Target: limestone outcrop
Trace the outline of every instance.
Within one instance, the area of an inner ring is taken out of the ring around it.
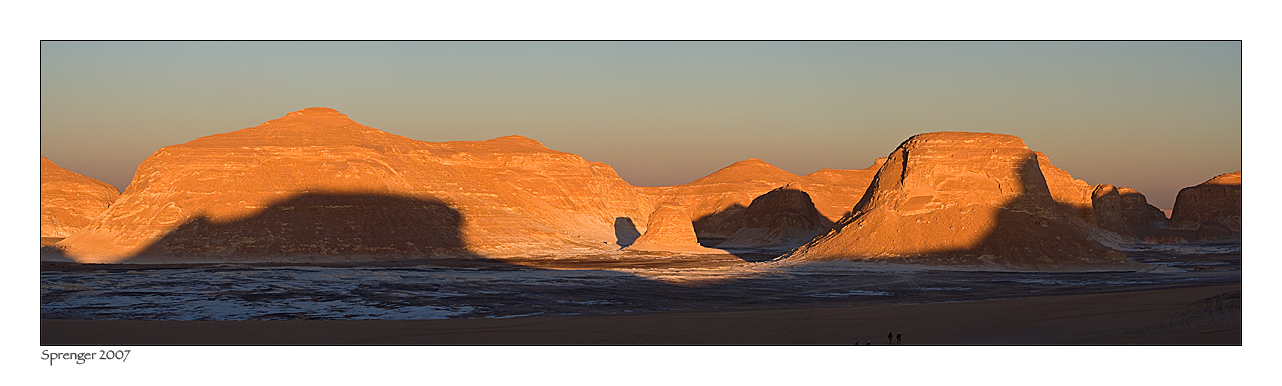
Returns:
[[[1148,203],[1146,197],[1141,193],[1134,189],[1125,187],[1121,187],[1117,189],[1122,201],[1122,209],[1124,220],[1129,226],[1134,227],[1158,228],[1163,226],[1167,220],[1165,213],[1161,210]]]
[[[832,222],[836,222],[850,213],[854,206],[864,194],[878,171],[887,159],[882,157],[875,160],[869,167],[862,169],[824,169],[805,175],[804,179],[795,187],[808,193],[814,202],[817,210]]]
[[[630,246],[624,248],[628,250],[697,253],[725,253],[722,251],[703,247],[698,242],[690,216],[689,210],[678,203],[667,202],[659,205],[653,213],[649,215],[649,220],[646,232],[635,240]]]
[[[1082,180],[1072,177],[1068,172],[1053,165],[1045,154],[1041,152],[1034,152],[1040,170],[1054,201],[1062,213],[1078,218],[1089,224],[1097,224],[1093,197],[1096,187]]]
[[[810,195],[803,191],[784,187],[780,187],[756,198],[747,208],[726,221],[726,227],[737,229],[731,236],[715,247],[723,248],[796,247],[829,230],[833,223],[817,211]]]
[[[1095,226],[1124,236],[1134,236],[1126,220],[1122,199],[1118,189],[1110,184],[1095,185],[1092,195],[1092,216],[1095,221]]]
[[[40,234],[42,238],[64,238],[87,226],[102,213],[120,196],[120,192],[113,186],[89,177],[64,169],[41,155],[40,164],[40,207],[41,211]]]
[[[1178,194],[1169,220],[1166,224],[1167,228],[1182,229],[1197,229],[1205,222],[1215,222],[1235,232],[1241,232],[1242,197],[1241,178],[1241,171],[1219,175],[1198,185],[1181,189]]]
[[[1092,239],[1090,226],[1065,214],[1049,187],[1037,154],[1028,149],[1021,139],[1008,135],[984,133],[939,132],[912,136],[892,152],[852,214],[837,224],[835,229],[797,249],[788,258],[800,260],[885,260],[902,262],[1045,270],[1087,269],[1125,264],[1124,254]]]
[[[394,135],[356,123],[332,108],[307,108],[251,128],[206,137],[161,149],[143,161],[121,198],[90,225],[59,243],[77,261],[112,262],[140,255],[173,258],[244,260],[285,256],[313,256],[358,259],[407,258],[446,255],[508,256],[549,251],[593,251],[618,249],[615,225],[619,218],[635,219],[643,225],[654,205],[621,179],[610,166],[547,148],[528,138],[512,136],[483,141],[425,142]]]
[[[1049,159],[1044,153],[1034,152],[1037,156],[1038,163],[1053,198],[1061,212],[1094,227],[1112,232],[1126,241],[1138,241],[1132,228],[1137,227],[1151,228],[1161,226],[1166,220],[1165,214],[1160,210],[1150,205],[1141,193],[1133,189],[1106,184],[1092,185],[1082,180],[1074,178],[1066,171],[1052,165]]]
[[[859,170],[823,169],[805,176],[799,176],[755,158],[735,163],[690,183],[674,186],[641,188],[646,196],[654,202],[671,202],[678,203],[687,208],[693,220],[696,233],[703,238],[727,238],[743,228],[730,220],[741,216],[756,198],[782,187],[803,191],[809,195],[817,211],[831,222],[835,222],[848,213],[862,196],[884,159],[880,159],[868,168]]]
[[[724,228],[725,221],[743,211],[750,204],[751,200],[776,188],[798,182],[801,177],[776,167],[758,159],[753,158],[735,163],[706,176],[689,183],[675,186],[642,188],[646,195],[656,202],[668,202],[682,206],[689,213],[696,231],[701,237],[723,238],[731,235],[735,230]]]

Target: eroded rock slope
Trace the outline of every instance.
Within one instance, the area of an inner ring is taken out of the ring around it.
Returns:
[[[1030,151],[1022,140],[1014,136],[984,133],[940,132],[914,135],[892,152],[852,214],[840,222],[836,229],[795,250],[789,257],[800,260],[826,260],[849,259],[1053,270],[1091,268],[1125,263],[1125,255],[1092,239],[1092,228],[1057,202],[1044,176],[1039,154]],[[1068,202],[1091,201],[1085,196]]]

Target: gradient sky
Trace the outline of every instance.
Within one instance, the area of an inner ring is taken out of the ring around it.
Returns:
[[[758,158],[792,172],[805,175],[821,168],[864,168],[914,134],[937,131],[981,131],[1018,135],[1034,150],[1045,152],[1053,164],[1092,184],[1107,183],[1139,189],[1158,208],[1170,208],[1179,189],[1242,168],[1241,88],[1241,42],[1224,42],[66,42],[41,42],[40,153],[64,168],[125,188],[139,163],[161,147],[256,125],[306,107],[330,107],[369,127],[423,141],[481,140],[518,133],[556,149],[612,165],[626,181],[639,186],[681,185],[742,159]]]

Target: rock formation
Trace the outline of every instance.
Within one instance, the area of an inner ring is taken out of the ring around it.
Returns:
[[[1095,226],[1124,236],[1134,236],[1126,220],[1121,196],[1118,190],[1113,185],[1107,184],[1102,184],[1096,186],[1092,194],[1092,216],[1095,221]]]
[[[1126,263],[1124,254],[1092,240],[1088,226],[1065,215],[1053,197],[1036,153],[1030,151],[1021,139],[1007,135],[983,133],[939,132],[913,136],[898,147],[888,158],[852,214],[841,221],[834,230],[809,242],[789,255],[791,259],[806,260],[865,259],[1047,270],[1092,268]]]
[[[836,222],[850,213],[854,206],[864,194],[878,171],[886,161],[885,156],[875,160],[873,164],[867,168],[850,170],[840,169],[822,169],[813,173],[805,175],[803,180],[795,187],[808,193],[814,202],[817,210],[832,222]]]
[[[1170,219],[1166,224],[1167,228],[1182,229],[1197,229],[1205,222],[1216,222],[1233,231],[1241,232],[1242,199],[1241,180],[1241,171],[1222,174],[1198,185],[1181,189],[1177,195]]]
[[[1082,180],[1074,178],[1067,172],[1053,165],[1045,154],[1040,152],[1034,152],[1041,172],[1054,201],[1062,213],[1071,216],[1076,217],[1089,224],[1097,225],[1093,197],[1096,187]]]
[[[778,188],[787,187],[807,193],[813,201],[813,207],[832,223],[846,215],[867,189],[869,183],[884,159],[880,159],[869,168],[858,170],[824,169],[805,176],[795,175],[756,158],[735,163],[688,184],[664,187],[643,188],[644,194],[656,202],[674,202],[685,206],[694,220],[695,232],[702,238],[721,239],[729,237],[743,227],[727,221],[742,215],[755,199]]]
[[[1117,189],[1122,201],[1122,210],[1124,219],[1127,224],[1132,227],[1136,227],[1157,228],[1163,226],[1167,219],[1166,215],[1159,209],[1148,203],[1145,196],[1137,190],[1130,188],[1122,187]]]
[[[113,203],[120,195],[119,191],[113,186],[89,177],[63,169],[42,155],[40,167],[40,200],[41,214],[40,233],[42,238],[63,238],[87,226]]]
[[[69,256],[79,261],[112,262],[138,255],[235,260],[287,256],[307,256],[382,259],[458,254],[504,256],[555,251],[597,251],[618,249],[615,225],[619,218],[635,219],[642,225],[654,206],[605,164],[589,162],[576,155],[551,150],[528,138],[513,136],[473,142],[423,142],[368,128],[329,108],[307,108],[251,128],[206,137],[161,149],[142,162],[125,194],[90,226],[60,242]]]
[[[719,250],[702,247],[698,242],[690,216],[690,212],[680,204],[668,202],[660,204],[656,210],[650,215],[646,232],[636,239],[634,243],[624,249],[630,250],[699,253],[724,253]]]
[[[744,210],[753,199],[773,189],[799,181],[801,177],[754,158],[738,162],[692,182],[681,185],[664,187],[644,188],[647,195],[655,202],[668,202],[680,205],[687,210],[693,221],[695,229],[701,237],[724,238],[733,233],[734,229],[722,229],[725,221]]]
[[[754,199],[748,207],[727,220],[724,227],[738,229],[727,239],[716,248],[796,247],[829,230],[833,223],[817,211],[809,195],[804,191],[783,187],[771,191]]]
[[[1037,156],[1038,164],[1053,198],[1061,212],[1094,227],[1112,232],[1121,237],[1118,241],[1136,241],[1133,227],[1151,228],[1159,226],[1167,220],[1161,210],[1148,204],[1145,197],[1136,190],[1129,188],[1119,188],[1109,184],[1092,185],[1082,180],[1074,178],[1067,172],[1052,165],[1044,153],[1034,152]]]
[[[1079,220],[1096,228],[1113,232],[1116,236],[1108,237],[1119,241],[1135,241],[1134,236],[1127,221],[1126,202],[1122,201],[1121,190],[1109,184],[1092,185],[1082,180],[1072,177],[1068,172],[1053,165],[1044,153],[1035,152],[1040,170],[1045,178],[1049,190],[1061,213],[1069,217],[1069,221]]]

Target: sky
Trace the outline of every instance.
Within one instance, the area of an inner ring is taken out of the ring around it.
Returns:
[[[423,141],[482,140],[519,133],[551,148],[609,164],[633,186],[685,184],[737,161],[755,157],[802,176],[822,168],[863,169],[914,134],[938,131],[973,131],[1014,134],[1078,179],[1139,189],[1158,208],[1171,209],[1178,190],[1242,168],[1242,44],[1238,41],[983,41],[961,42],[900,41],[642,42],[451,42],[347,41],[339,42],[41,41],[40,46],[40,153],[61,166],[125,189],[139,163],[161,147],[257,125],[307,107],[333,107],[365,126]]]

